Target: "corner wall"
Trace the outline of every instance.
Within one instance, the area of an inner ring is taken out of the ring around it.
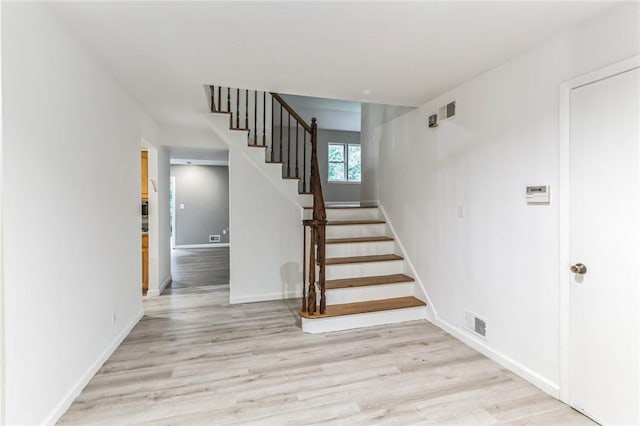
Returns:
[[[385,107],[373,105],[363,107],[363,144],[379,147],[377,177],[374,187],[363,188],[364,195],[376,192],[433,302],[437,315],[436,322],[449,331],[466,340],[552,394],[558,396],[559,382],[559,342],[558,161],[558,92],[561,82],[635,55],[639,53],[638,3],[630,3],[616,7],[520,56],[463,84],[417,109],[387,120]],[[426,119],[441,105],[453,99],[457,101],[457,117],[433,129],[427,128]],[[487,341],[474,337],[463,329],[464,311],[472,312],[488,320]],[[552,201],[550,205],[526,205],[524,194],[526,185],[551,185]]]
[[[5,318],[4,295],[4,277],[3,264],[4,260],[3,251],[3,177],[4,173],[3,164],[3,114],[2,77],[2,11],[3,5],[0,1],[0,424],[6,424],[5,419],[5,400],[6,396],[5,389]]]
[[[2,3],[2,62],[4,161],[3,225],[5,302],[6,314],[6,423],[11,424],[47,424],[55,422],[142,315],[140,246],[140,144],[143,137],[151,143],[156,142],[155,125],[130,96],[53,16],[46,5],[38,3]]]

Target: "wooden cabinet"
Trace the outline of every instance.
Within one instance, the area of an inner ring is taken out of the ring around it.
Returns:
[[[142,201],[148,201],[148,151],[141,151],[141,195]]]
[[[144,295],[148,291],[149,279],[149,246],[148,235],[144,234],[142,236],[142,289]]]

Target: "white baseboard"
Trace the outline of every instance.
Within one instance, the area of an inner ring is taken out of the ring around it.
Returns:
[[[169,275],[163,282],[158,290],[151,289],[147,291],[147,296],[150,297],[156,297],[160,295],[164,290],[172,281],[172,275]]]
[[[223,247],[230,247],[230,243],[207,243],[205,244],[199,244],[179,245],[175,245],[174,248],[177,249],[198,248],[202,248]]]
[[[142,310],[136,314],[131,322],[119,333],[111,344],[98,358],[82,377],[70,390],[65,396],[56,406],[51,413],[42,424],[49,425],[54,425],[65,413],[96,373],[115,351],[143,316]]]
[[[267,293],[254,295],[250,295],[237,297],[230,296],[229,303],[232,304],[248,303],[257,302],[298,298],[302,297],[301,289],[300,291],[294,291],[274,293]]]
[[[531,370],[508,356],[490,347],[486,342],[474,337],[464,330],[455,326],[439,317],[436,317],[432,322],[437,326],[461,341],[489,358],[533,384],[556,399],[559,399],[560,393],[559,384],[552,381]]]

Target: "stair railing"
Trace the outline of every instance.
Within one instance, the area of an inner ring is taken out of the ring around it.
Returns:
[[[325,313],[326,307],[325,287],[326,215],[317,155],[318,143],[316,118],[312,118],[310,125],[278,94],[218,86],[209,86],[211,112],[230,114],[230,130],[244,130],[248,132],[248,146],[265,147],[265,162],[282,164],[283,179],[299,179],[299,193],[313,194],[313,211],[311,219],[303,220],[303,267],[302,312],[313,315],[319,309],[320,314]],[[306,245],[307,226],[310,234],[309,255],[307,260]],[[317,302],[317,292],[320,293],[319,308]]]

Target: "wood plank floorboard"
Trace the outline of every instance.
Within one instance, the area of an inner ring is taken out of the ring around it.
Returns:
[[[216,247],[214,248],[182,249],[173,249],[171,255],[173,281],[165,290],[162,294],[176,294],[199,293],[216,290],[212,286],[228,286],[230,277],[229,268],[229,247]]]
[[[422,321],[315,335],[301,333],[298,316],[299,300],[291,300],[229,305],[228,252],[215,249],[208,251],[183,251],[173,258],[175,284],[161,296],[144,300],[144,317],[86,387],[58,423],[62,425],[356,425],[479,425],[593,425],[588,419],[429,323]]]

